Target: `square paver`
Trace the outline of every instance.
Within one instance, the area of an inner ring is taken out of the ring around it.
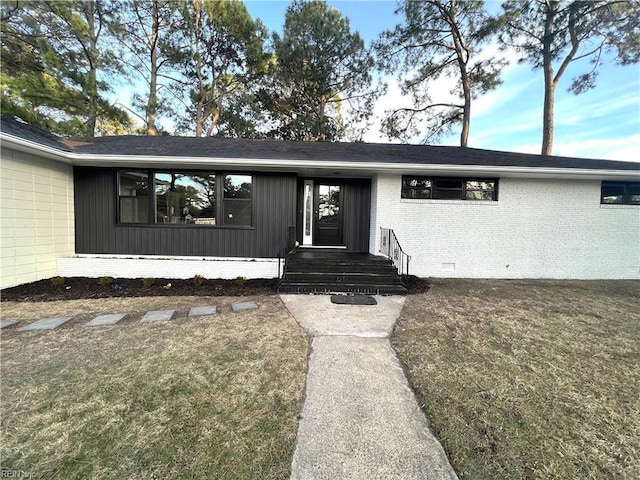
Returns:
[[[191,317],[198,316],[213,315],[217,315],[217,306],[198,306],[196,307],[192,307],[189,312],[188,316]]]
[[[258,305],[253,301],[246,301],[248,302],[243,302],[233,303],[232,305],[232,309],[234,312],[238,312],[248,310],[257,309]]]
[[[49,318],[44,318],[36,321],[26,326],[19,329],[19,331],[46,330],[54,329],[68,321],[73,317],[51,317]]]
[[[10,326],[18,322],[16,321],[18,320],[4,320],[0,321],[0,329],[2,329]]]
[[[157,321],[166,321],[170,320],[175,312],[175,310],[159,310],[157,311],[149,311],[145,314],[141,320],[141,323],[147,323]]]
[[[115,314],[106,314],[100,315],[96,317],[84,325],[89,327],[96,326],[103,326],[114,325],[124,318],[129,314],[126,313],[119,313]]]

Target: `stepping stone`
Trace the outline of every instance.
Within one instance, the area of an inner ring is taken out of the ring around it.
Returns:
[[[10,326],[18,322],[16,321],[18,320],[4,320],[0,321],[0,329],[2,329]]]
[[[26,326],[19,329],[19,331],[46,330],[54,329],[59,326],[70,320],[73,317],[53,317],[49,318],[44,318],[36,321]]]
[[[199,306],[197,307],[192,307],[189,312],[188,317],[202,316],[209,315],[217,315],[217,306]]]
[[[366,295],[331,295],[331,302],[335,304],[350,305],[377,305],[377,301],[374,297]]]
[[[114,325],[127,316],[129,314],[125,313],[121,314],[106,314],[100,315],[96,317],[84,325],[88,327]]]
[[[157,311],[150,311],[145,314],[141,320],[141,323],[147,323],[157,321],[166,321],[171,320],[175,310],[161,310]]]
[[[234,312],[238,312],[248,310],[257,309],[258,305],[253,301],[246,301],[248,302],[243,302],[233,303],[232,305],[232,309]]]

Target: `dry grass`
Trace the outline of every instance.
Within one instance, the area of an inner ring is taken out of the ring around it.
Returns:
[[[112,299],[21,304],[2,303],[2,318],[34,319],[45,316],[76,314],[73,320],[53,331],[22,333],[14,326],[2,333],[1,345],[2,377],[0,461],[3,469],[28,471],[36,478],[99,479],[288,478],[297,428],[297,418],[304,387],[308,340],[276,296],[259,297],[259,310],[231,314],[230,304],[243,298],[162,298]],[[128,312],[132,315],[115,326],[88,328],[82,327],[94,314]],[[143,325],[138,322],[145,310],[177,308],[174,320]],[[218,305],[219,315],[186,319],[189,305]]]
[[[424,402],[424,408],[452,463],[461,479],[640,479],[640,282],[471,281],[438,280],[427,294],[408,297],[393,340],[397,352],[407,367],[412,384]]]

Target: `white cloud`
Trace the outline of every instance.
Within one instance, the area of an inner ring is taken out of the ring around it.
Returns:
[[[559,156],[582,158],[614,160],[636,162],[640,162],[640,134],[635,134],[630,136],[602,139],[592,139],[584,141],[560,141],[554,143],[553,154]],[[540,154],[540,144],[521,144],[519,145],[513,145],[508,149],[515,152]]]
[[[386,111],[396,108],[405,107],[411,107],[412,103],[411,98],[403,95],[400,90],[398,82],[392,78],[387,78],[383,80],[388,84],[387,92],[381,97],[377,101],[373,109],[373,121],[372,125],[363,136],[363,141],[375,143],[392,143],[380,132],[382,119],[386,116]]]
[[[630,135],[631,136],[603,139],[593,139],[577,142],[572,141],[562,142],[554,145],[554,154],[562,156],[567,156],[583,158],[600,158],[604,159],[628,161],[640,162],[640,134]]]
[[[508,142],[517,134],[531,133],[541,131],[542,114],[539,108],[533,108],[528,110],[517,112],[507,118],[492,118],[491,121],[471,123],[470,146],[476,146],[480,148],[495,148],[495,142]]]
[[[609,88],[595,89],[580,95],[571,94],[564,92],[556,92],[556,97],[563,95],[559,101],[556,101],[555,109],[556,117],[561,117],[565,114],[570,114],[576,110],[580,110],[585,118],[594,118],[605,117],[609,115],[614,115],[623,110],[630,107],[635,106],[637,112],[637,105],[640,104],[640,95],[637,90],[637,86],[627,84],[623,84],[619,88],[613,89]]]
[[[574,125],[579,123],[584,120],[585,116],[578,114],[570,116],[562,116],[554,122],[556,126],[561,125]]]

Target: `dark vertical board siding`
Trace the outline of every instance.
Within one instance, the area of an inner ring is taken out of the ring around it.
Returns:
[[[359,252],[368,252],[369,248],[370,211],[371,195],[371,183],[369,179],[358,180],[345,180],[343,185],[344,237],[344,241],[348,251]]]
[[[276,175],[254,174],[254,211],[253,228],[242,229],[197,227],[133,225],[118,225],[116,219],[117,207],[115,169],[83,167],[74,167],[76,226],[76,253],[100,254],[202,256],[273,257],[285,246],[287,238],[287,227],[295,225],[297,177],[292,174]]]
[[[83,250],[84,246],[81,241],[86,237],[86,233],[80,230],[81,227],[84,223],[80,220],[86,217],[85,206],[81,200],[85,197],[84,185],[76,180],[74,180],[74,212],[75,234],[75,251],[80,252]],[[77,178],[77,169],[75,169],[74,178]]]
[[[109,249],[112,237],[109,230],[108,216],[114,211],[110,201],[114,194],[110,175],[99,175],[93,176],[85,169],[75,167],[74,172],[74,186],[76,193],[75,203],[76,213],[76,252],[81,253],[103,253],[101,249]]]

